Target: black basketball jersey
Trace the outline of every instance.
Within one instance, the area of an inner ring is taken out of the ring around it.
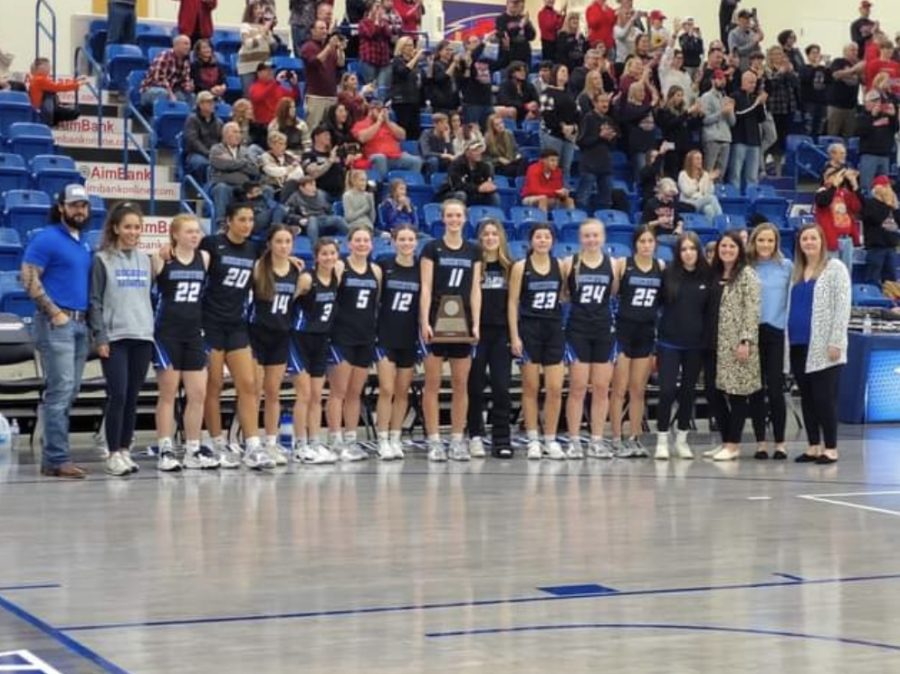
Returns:
[[[202,238],[201,248],[210,253],[210,263],[207,283],[203,296],[203,304],[204,318],[227,324],[239,323],[244,320],[251,290],[253,267],[258,256],[256,245],[248,239],[238,245],[229,240],[224,232]]]
[[[587,336],[593,336],[600,330],[608,332],[611,321],[610,295],[613,281],[612,263],[610,257],[605,255],[597,267],[590,267],[576,255],[573,259],[573,265],[567,281],[568,290],[570,298],[570,311],[568,321],[568,330]]]
[[[547,274],[539,274],[533,266],[532,258],[529,254],[524,263],[524,270],[521,287],[519,313],[520,317],[540,319],[557,320],[561,319],[560,297],[562,289],[562,276],[559,262],[555,257],[550,257],[550,268]]]
[[[376,318],[378,302],[378,282],[371,263],[367,261],[365,270],[360,274],[354,271],[347,260],[338,289],[336,307],[337,314],[335,318],[332,333],[333,340],[338,344],[350,346],[374,343],[376,335]]]
[[[449,295],[461,296],[467,316],[471,316],[471,308],[470,304],[475,264],[481,260],[480,247],[465,240],[459,249],[449,248],[442,239],[434,239],[424,246],[421,258],[433,260],[431,320],[433,320],[442,297]]]
[[[294,296],[296,292],[299,271],[291,264],[286,275],[282,276],[274,275],[274,294],[271,300],[264,300],[254,294],[250,322],[254,325],[268,329],[273,332],[286,333],[290,331],[292,320]]]
[[[408,266],[402,266],[395,260],[391,260],[383,265],[382,288],[378,321],[378,341],[380,346],[398,349],[414,349],[418,339],[419,300],[420,290],[420,271],[418,263]]]
[[[201,295],[207,275],[200,252],[195,252],[192,261],[184,265],[173,255],[172,259],[165,263],[156,280],[158,295],[155,317],[155,330],[157,334],[172,338],[188,340],[202,333],[202,316]]]
[[[620,284],[617,318],[642,323],[653,323],[656,319],[659,305],[662,282],[662,272],[659,262],[654,258],[650,270],[646,272],[641,271],[637,266],[632,256],[626,259],[626,268]]]
[[[492,261],[484,264],[482,275],[482,296],[481,325],[506,326],[507,322],[508,281],[506,272],[499,261]]]
[[[295,314],[293,329],[298,332],[314,334],[330,334],[334,322],[338,285],[336,274],[332,273],[332,277],[327,284],[322,283],[316,273],[310,274],[312,281],[309,291],[295,300]]]

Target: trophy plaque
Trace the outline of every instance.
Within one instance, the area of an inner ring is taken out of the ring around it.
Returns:
[[[472,337],[462,297],[458,295],[449,295],[441,297],[433,329],[432,343],[441,344],[473,344],[476,340]]]

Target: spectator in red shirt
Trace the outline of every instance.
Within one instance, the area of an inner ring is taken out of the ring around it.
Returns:
[[[567,0],[563,2],[561,10],[557,12],[555,8],[555,0],[543,0],[543,7],[538,13],[538,24],[542,48],[542,59],[548,61],[557,61],[556,43],[559,32],[562,28],[565,20],[567,8]]]
[[[77,119],[81,114],[77,107],[63,106],[58,102],[57,92],[77,91],[87,80],[86,76],[75,79],[63,79],[55,80],[50,76],[51,64],[49,59],[40,57],[33,62],[28,80],[28,90],[32,106],[39,112],[42,122],[50,126],[55,126],[61,122]]]
[[[890,80],[889,89],[895,94],[900,93],[900,63],[893,60],[894,47],[888,39],[884,38],[878,45],[878,55],[874,58],[867,58],[865,65],[865,76],[864,80],[866,92],[872,88],[875,78],[882,73],[887,73]]]
[[[389,113],[381,101],[376,99],[370,104],[368,115],[352,126],[352,132],[363,148],[364,157],[371,162],[372,170],[377,172],[379,180],[383,180],[389,170],[405,170],[421,172],[423,165],[422,158],[402,151],[399,141],[406,140],[406,131],[401,127],[389,119]]]
[[[190,61],[191,41],[187,35],[178,35],[173,40],[173,47],[158,54],[151,64],[146,76],[141,85],[141,107],[152,108],[156,100],[166,99],[172,101],[180,100],[193,104],[194,83],[192,78]]]
[[[262,63],[257,66],[256,81],[249,87],[249,97],[253,105],[254,119],[258,124],[267,125],[275,118],[277,105],[284,98],[292,98],[296,101],[299,97],[299,90],[296,72],[281,71],[275,77],[270,63]]]
[[[535,206],[545,211],[558,207],[567,208],[574,208],[574,202],[569,193],[563,184],[563,174],[559,164],[559,152],[549,147],[541,151],[539,160],[531,164],[526,171],[525,182],[521,192],[523,206]]]
[[[613,30],[617,20],[616,12],[607,4],[607,0],[595,0],[588,7],[585,14],[588,27],[588,42],[591,48],[601,42],[606,46],[608,52],[612,52],[614,48]]]
[[[318,19],[314,22],[311,32],[311,37],[299,51],[305,66],[307,124],[312,129],[319,125],[324,118],[327,110],[337,102],[337,71],[345,65],[345,41],[337,35],[328,36],[328,28],[323,20]]]
[[[846,165],[846,148],[841,143],[835,143],[828,148],[829,160],[824,169],[822,185],[815,194],[815,217],[825,236],[826,249],[833,253],[837,253],[848,269],[852,268],[853,246],[860,246],[860,217],[862,209],[862,201],[860,193],[859,172]]]
[[[359,60],[360,74],[367,84],[375,82],[378,88],[386,91],[390,87],[391,78],[392,41],[395,36],[392,25],[385,13],[383,5],[379,2],[375,2],[363,20],[358,23],[359,41]]]
[[[403,33],[409,34],[419,32],[421,28],[421,18],[425,12],[422,0],[393,0],[393,10],[398,15],[401,20],[402,28]]]

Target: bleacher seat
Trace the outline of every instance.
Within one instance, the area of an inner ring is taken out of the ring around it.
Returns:
[[[552,250],[552,254],[554,257],[561,258],[577,254],[579,251],[579,244],[560,241],[555,243]]]
[[[184,130],[185,122],[191,112],[189,104],[184,102],[164,100],[157,100],[153,107],[153,127],[156,133],[158,145],[174,149],[177,145],[176,136]]]
[[[170,48],[172,47],[170,45],[163,47],[158,46],[156,47],[152,47],[147,50],[147,57],[148,63],[152,63],[160,54]]]
[[[529,245],[528,241],[522,240],[509,241],[510,254],[516,259],[523,259],[527,254]]]
[[[674,258],[674,252],[671,246],[663,245],[659,245],[656,250],[655,257],[660,260],[667,264],[673,263]]]
[[[136,27],[136,36],[135,43],[145,55],[149,53],[152,48],[171,48],[172,44],[172,38],[165,27],[147,23],[138,23]]]
[[[0,271],[14,271],[19,269],[23,248],[20,235],[18,231],[12,228],[0,228]]]
[[[507,221],[506,214],[502,208],[494,206],[480,206],[476,205],[468,208],[468,217],[470,222],[476,227],[482,220],[491,218],[498,220],[501,224]]]
[[[753,201],[752,206],[753,211],[763,216],[770,222],[781,228],[786,227],[788,223],[787,218],[789,203],[786,198],[777,196],[760,196]]]
[[[447,173],[443,172],[434,172],[430,177],[430,183],[432,187],[436,190],[442,187],[447,181]]]
[[[45,226],[47,222],[51,203],[50,197],[45,193],[32,190],[11,190],[5,194],[4,201],[3,218],[4,226],[16,229],[20,235],[26,235],[32,229]]]
[[[140,87],[147,74],[147,70],[137,70],[128,74],[126,81],[126,88],[128,99],[135,108],[141,110],[141,96]]]
[[[717,184],[715,189],[717,197],[724,213],[730,215],[748,217],[750,206],[750,199],[740,193],[738,189],[729,184]]]
[[[524,157],[527,163],[530,164],[538,160],[540,155],[540,147],[529,145],[523,145],[519,147],[520,154]]]
[[[401,150],[409,154],[417,156],[420,155],[420,151],[419,144],[417,140],[404,140],[400,142]]]
[[[224,122],[231,119],[232,113],[232,106],[224,101],[218,101],[215,106],[215,113],[218,118]]]
[[[19,122],[10,126],[7,141],[9,152],[21,155],[26,162],[38,155],[45,154],[54,154],[54,141],[51,129],[44,124]]]
[[[436,223],[440,223],[442,219],[441,214],[441,203],[428,203],[423,205],[422,209],[424,220],[420,229],[426,232],[431,232],[432,228]]]
[[[123,44],[106,45],[105,59],[107,74],[107,88],[121,92],[126,90],[128,74],[137,70],[146,70],[148,66],[148,60],[144,55],[140,48],[135,45]]]
[[[745,229],[747,226],[747,219],[745,215],[737,215],[725,213],[714,217],[714,224],[721,233],[732,229]]]
[[[630,247],[634,234],[634,226],[630,223],[621,225],[609,225],[605,227],[606,235],[606,239],[607,243],[619,243]]]
[[[781,250],[784,256],[789,260],[793,259],[794,252],[796,244],[796,232],[789,229],[779,229],[779,232],[781,244]]]
[[[283,70],[288,70],[297,73],[298,79],[304,70],[304,65],[301,59],[290,56],[275,56],[271,58],[271,62],[276,73]]]
[[[687,229],[705,228],[710,226],[710,222],[704,214],[700,213],[693,213],[687,212],[685,213],[681,213],[680,216],[684,224]]]
[[[555,224],[560,225],[571,222],[577,222],[579,224],[588,218],[588,214],[584,211],[580,209],[555,208],[551,212],[551,219]]]
[[[34,303],[24,290],[20,280],[18,271],[0,272],[0,312],[15,314],[24,319],[32,319],[35,312]]]
[[[107,210],[103,198],[98,195],[89,195],[90,201],[90,228],[96,230],[102,229],[107,215]]]
[[[9,128],[16,123],[32,122],[35,118],[35,114],[28,96],[25,92],[8,90],[10,91],[0,91],[0,135],[5,136],[9,133]]]
[[[567,243],[579,243],[579,238],[580,222],[570,221],[556,225],[557,235],[560,242]]]
[[[69,183],[85,183],[84,178],[78,170],[74,161],[71,157],[64,155],[38,155],[31,160],[32,182],[33,188],[53,196],[60,193]]]
[[[219,29],[214,31],[212,39],[212,44],[215,51],[221,53],[227,57],[238,52],[242,44],[239,31],[235,30]]]
[[[626,226],[631,224],[630,219],[628,214],[622,211],[611,209],[601,209],[594,212],[594,217],[602,221],[607,228],[611,226]]]
[[[85,47],[94,60],[102,63],[104,55],[108,31],[108,23],[104,18],[97,20],[92,20],[89,25],[89,31],[85,38]]]
[[[893,306],[893,302],[882,294],[881,289],[874,285],[863,283],[857,283],[852,286],[852,306],[891,308]]]
[[[293,255],[304,260],[308,268],[312,268],[314,261],[314,254],[312,245],[310,239],[305,236],[298,236],[294,238],[293,251]]]
[[[232,104],[243,96],[243,90],[240,78],[236,76],[226,78],[226,90],[224,98],[227,103]]]
[[[811,214],[803,214],[795,216],[788,216],[787,223],[791,229],[799,229],[807,224],[816,223],[815,216]]]
[[[708,224],[701,226],[686,227],[689,231],[693,231],[698,237],[703,245],[704,245],[712,241],[718,240],[720,233],[718,229],[714,226]]]
[[[28,189],[30,185],[30,177],[25,162],[21,156],[17,154],[5,153],[0,153],[0,193],[16,189]]]
[[[404,181],[408,186],[415,185],[422,186],[426,185],[423,175],[419,172],[404,170],[392,170],[387,173],[386,179],[390,181],[394,179],[399,179]]]

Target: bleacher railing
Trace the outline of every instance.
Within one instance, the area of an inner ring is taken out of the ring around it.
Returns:
[[[215,216],[214,203],[211,198],[195,178],[191,175],[185,174],[182,179],[181,184],[180,204],[183,211],[195,214],[200,219],[204,218],[202,211],[196,211],[189,198],[187,192],[188,187],[192,188],[203,202],[208,210],[209,216],[209,226],[206,230],[205,234],[210,234],[214,225]]]
[[[74,77],[78,78],[81,74],[77,68],[82,61],[78,58],[82,54],[90,67],[90,73],[84,73],[87,75],[92,73],[95,78],[93,84],[89,79],[85,85],[94,96],[97,102],[96,106],[98,122],[97,126],[98,142],[98,147],[103,148],[103,137],[102,133],[103,125],[103,112],[102,83],[104,82],[105,72],[103,66],[92,55],[89,50],[79,46],[75,51],[75,64]],[[80,89],[75,91],[75,105],[78,106],[79,102]]]
[[[805,140],[797,144],[794,154],[794,166],[793,164],[795,185],[798,184],[801,172],[807,177],[817,180],[821,180],[822,167],[829,158],[827,151],[813,143]],[[804,161],[802,155],[803,150],[809,152],[812,158],[816,160],[815,163],[808,161]]]
[[[41,57],[41,51],[40,47],[42,34],[50,40],[51,46],[52,72],[53,78],[56,78],[57,69],[56,12],[47,0],[37,0],[35,7],[35,58]],[[49,27],[43,22],[41,16],[42,10],[49,15]]]
[[[131,101],[129,92],[123,131],[123,164],[126,177],[128,176],[129,152],[132,146],[148,164],[150,172],[149,198],[151,215],[155,215],[155,207],[156,203],[155,194],[157,147],[157,138],[151,123],[144,117]],[[139,125],[148,134],[149,150],[145,149],[141,144],[133,129],[134,125]],[[129,125],[129,120],[133,120],[133,124]]]

